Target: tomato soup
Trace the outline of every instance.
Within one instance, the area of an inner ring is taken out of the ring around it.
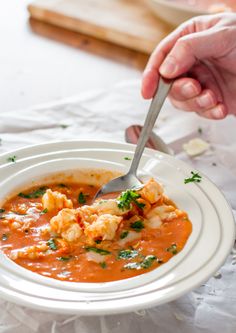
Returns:
[[[89,184],[67,183],[59,184],[55,183],[28,189],[9,199],[0,209],[0,249],[12,260],[17,264],[31,271],[46,277],[64,281],[79,282],[103,282],[114,281],[133,277],[151,271],[166,263],[183,249],[192,231],[192,225],[186,213],[178,209],[173,202],[164,195],[162,187],[153,179],[139,189],[127,190],[115,198],[92,201],[99,188]]]

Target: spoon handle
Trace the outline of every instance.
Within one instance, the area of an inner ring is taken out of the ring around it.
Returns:
[[[167,96],[172,84],[172,80],[166,80],[161,77],[160,76],[159,83],[159,84],[156,92],[153,98],[147,115],[145,121],[143,128],[138,141],[132,162],[129,172],[129,174],[133,174],[136,175],[136,174],[140,160],[146,144],[149,138],[157,118],[159,114],[163,104]]]

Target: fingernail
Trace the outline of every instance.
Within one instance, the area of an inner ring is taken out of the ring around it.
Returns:
[[[160,68],[160,72],[163,76],[168,75],[174,75],[177,70],[177,66],[178,67],[176,63],[173,58],[167,57],[163,64],[162,64]]]
[[[198,97],[197,100],[198,105],[202,108],[209,108],[213,106],[214,106],[214,102],[212,97],[207,93],[205,94],[204,94]]]
[[[221,119],[225,117],[225,114],[223,110],[222,111],[222,107],[218,106],[216,107],[215,108],[211,110],[212,117],[216,119]]]
[[[186,83],[181,87],[181,91],[182,95],[188,98],[195,97],[198,92],[196,88],[192,83],[188,82]]]

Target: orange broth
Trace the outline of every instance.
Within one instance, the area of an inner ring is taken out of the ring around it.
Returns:
[[[192,230],[192,225],[186,214],[182,217],[164,223],[157,229],[153,229],[143,228],[140,232],[141,239],[129,243],[122,247],[118,242],[122,236],[122,232],[131,230],[130,225],[127,221],[122,222],[113,241],[103,241],[99,244],[95,244],[97,248],[104,249],[110,253],[104,256],[104,262],[100,264],[92,261],[88,261],[86,255],[87,251],[84,243],[78,242],[71,249],[60,247],[56,236],[54,242],[58,245],[56,249],[47,252],[39,258],[33,259],[18,258],[14,261],[19,265],[29,270],[47,277],[63,281],[80,282],[105,282],[119,280],[133,277],[150,271],[165,263],[182,250]],[[0,215],[0,248],[8,257],[12,251],[28,246],[37,245],[41,241],[47,242],[53,237],[47,233],[40,232],[40,228],[48,226],[51,218],[57,213],[43,213],[42,200],[41,195],[37,198],[27,198],[16,196],[6,202],[2,208]],[[78,202],[78,197],[80,192],[86,193],[86,205],[91,204],[94,196],[98,189],[90,185],[70,183],[64,184],[51,184],[46,186],[54,191],[58,191],[65,194],[73,202],[74,208],[81,206]],[[13,214],[12,220],[5,220],[4,217],[11,212],[18,214],[24,219],[27,209],[36,207],[42,212],[38,218],[32,221],[27,229],[23,230],[15,230],[11,227],[15,215]],[[158,258],[146,267],[140,267],[137,269],[126,269],[124,266],[131,263],[136,263],[149,254]],[[119,250],[128,250],[137,251],[138,255],[133,258],[119,258]],[[31,193],[38,188],[32,188],[23,193]],[[170,252],[170,248],[174,243],[176,250]],[[173,204],[170,200],[165,199],[168,204]]]

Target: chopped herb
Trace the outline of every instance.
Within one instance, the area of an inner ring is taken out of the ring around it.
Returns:
[[[136,270],[141,268],[140,265],[140,263],[136,262],[131,262],[133,263],[128,263],[123,266],[123,268],[128,269],[136,269]]]
[[[65,129],[69,127],[69,125],[64,124],[60,124],[60,127],[63,129]]]
[[[129,160],[133,160],[129,157],[124,157],[124,160],[131,161]]]
[[[198,133],[201,134],[202,134],[203,131],[202,128],[199,127],[198,129]]]
[[[191,172],[192,176],[188,178],[184,179],[184,183],[186,184],[192,182],[201,182],[202,177],[197,173],[196,173],[192,171]]]
[[[107,267],[107,266],[106,262],[101,262],[100,264],[101,268],[106,269]]]
[[[141,220],[137,220],[139,221],[132,222],[130,225],[131,228],[138,232],[140,232],[144,227],[143,221]]]
[[[87,247],[89,246],[85,247],[86,251],[89,251],[97,253],[103,255],[107,255],[111,253],[111,252],[106,250],[94,247]]]
[[[140,265],[142,267],[140,268],[149,269],[147,268],[151,267],[152,263],[157,259],[156,256],[152,255],[148,255],[148,257],[147,255],[143,261],[142,261]]]
[[[118,259],[129,259],[134,258],[138,256],[138,251],[129,249],[125,250],[120,250],[118,254]]]
[[[54,239],[53,238],[51,239],[47,242],[47,244],[50,248],[50,249],[54,251],[57,250],[57,246]]]
[[[174,255],[178,253],[177,249],[177,245],[176,244],[172,244],[169,248],[166,249],[166,251],[172,253]]]
[[[123,266],[123,268],[128,269],[146,269],[150,268],[153,262],[157,259],[156,256],[152,255],[147,255],[149,256],[144,257],[144,260],[140,262],[136,262],[128,263]]]
[[[95,240],[96,245],[97,244],[99,244],[103,241],[100,239],[99,239]]]
[[[123,239],[127,237],[129,233],[129,231],[125,230],[127,231],[123,231],[120,236],[120,239]]]
[[[9,235],[7,234],[3,234],[1,238],[3,240],[1,241],[6,241],[8,239]]]
[[[5,209],[0,209],[0,213],[4,213],[5,211]]]
[[[31,199],[32,198],[38,198],[42,196],[43,196],[47,189],[47,187],[40,187],[40,188],[34,191],[27,194],[20,192],[18,195],[19,197]]]
[[[43,210],[42,210],[40,214],[42,215],[48,213],[48,209],[46,208]]]
[[[7,158],[7,161],[10,162],[15,163],[16,161],[17,156],[13,155],[15,156],[11,156]]]
[[[84,194],[83,192],[80,192],[78,196],[78,202],[81,204],[85,204],[87,199],[85,198],[90,196],[88,194]]]
[[[212,166],[216,166],[218,165],[214,162],[213,161]]]
[[[57,260],[65,262],[70,260],[72,257],[71,256],[67,257],[62,257],[64,256],[60,257],[57,257]]]
[[[145,205],[146,204],[140,203],[136,200],[139,198],[140,198],[140,194],[136,193],[136,191],[134,190],[128,190],[124,192],[123,192],[117,200],[118,200],[118,207],[123,210],[132,208],[131,207],[131,204],[132,202],[136,204],[138,207],[142,209]]]

